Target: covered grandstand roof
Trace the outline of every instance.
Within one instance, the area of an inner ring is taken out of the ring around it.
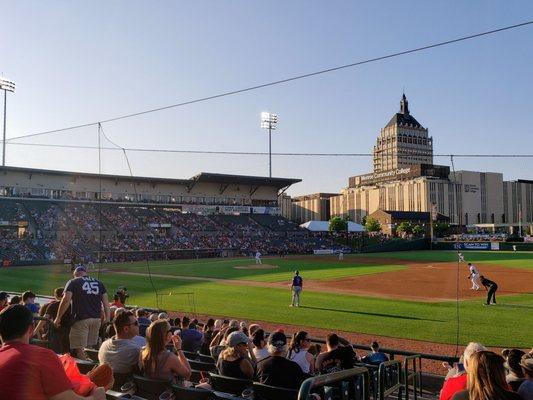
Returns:
[[[163,183],[176,184],[186,186],[193,185],[199,182],[229,184],[238,184],[258,186],[273,186],[279,189],[289,186],[295,183],[301,182],[301,179],[285,178],[274,178],[254,176],[223,174],[202,172],[188,179],[181,179],[152,177],[134,176],[101,174],[67,171],[26,168],[5,166],[0,168],[0,172],[19,172],[31,174],[41,174],[70,176],[74,177],[79,176],[113,179],[128,180],[156,183]]]

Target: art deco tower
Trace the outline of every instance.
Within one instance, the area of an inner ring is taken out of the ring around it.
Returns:
[[[416,164],[433,164],[433,153],[432,138],[428,136],[428,129],[423,127],[410,113],[408,103],[404,93],[400,105],[400,112],[395,114],[384,128],[382,128],[373,151],[374,157],[374,173],[397,169]]]

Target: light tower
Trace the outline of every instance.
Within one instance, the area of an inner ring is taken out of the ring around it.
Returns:
[[[273,114],[269,112],[261,112],[261,128],[268,129],[269,135],[269,177],[272,177],[271,146],[271,136],[272,130],[276,130],[277,126],[278,118],[277,114]]]
[[[15,83],[0,76],[0,90],[4,90],[4,110],[3,129],[3,133],[2,162],[2,166],[5,166],[5,161],[6,157],[5,153],[6,147],[6,116],[7,104],[6,106],[7,100],[7,91],[14,92],[15,90]]]

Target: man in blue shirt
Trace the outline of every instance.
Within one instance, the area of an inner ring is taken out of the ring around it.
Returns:
[[[372,351],[371,353],[361,359],[362,362],[368,364],[378,365],[384,362],[389,360],[387,355],[385,353],[381,352],[379,346],[378,342],[374,341],[373,341],[370,346]]]
[[[38,316],[40,306],[34,303],[36,296],[33,292],[29,291],[22,293],[22,301],[25,307],[29,309],[32,313],[34,316]]]
[[[74,279],[68,281],[65,287],[64,292],[54,324],[60,327],[62,315],[66,312],[68,306],[72,301],[72,313],[75,321],[71,328],[69,336],[71,350],[73,350],[76,357],[85,359],[84,348],[96,346],[98,339],[98,335],[101,323],[102,307],[104,314],[104,323],[110,322],[110,310],[107,292],[105,287],[101,282],[94,278],[88,276],[85,268],[81,266],[75,269],[74,274]]]
[[[291,307],[296,306],[294,307],[299,307],[300,298],[300,294],[302,290],[303,284],[303,279],[299,276],[299,272],[297,269],[293,278],[291,287],[292,293],[292,300]]]

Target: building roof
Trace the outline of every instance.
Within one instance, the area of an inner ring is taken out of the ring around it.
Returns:
[[[291,199],[294,201],[300,201],[318,199],[328,199],[331,197],[337,196],[340,194],[338,193],[328,193],[318,192],[320,193],[315,193],[304,195],[296,196]]]
[[[19,172],[31,174],[43,174],[76,177],[83,177],[113,179],[128,181],[139,181],[153,183],[159,183],[174,184],[186,186],[193,185],[199,182],[230,184],[241,184],[257,186],[273,186],[278,189],[286,187],[296,183],[301,182],[301,179],[283,178],[275,178],[252,176],[226,174],[208,173],[202,172],[189,179],[181,179],[135,176],[101,174],[66,171],[52,170],[5,166],[0,168],[0,173],[15,172]]]
[[[410,115],[407,98],[404,93],[402,99],[400,103],[400,112],[395,114],[390,120],[387,124],[386,127],[398,125],[399,126],[405,126],[419,128],[424,128],[412,115]]]
[[[376,212],[386,213],[392,217],[392,219],[399,220],[412,220],[425,221],[429,221],[430,216],[429,212],[405,211],[381,210],[377,210]],[[439,213],[437,213],[437,220],[449,220],[449,217]],[[370,216],[372,216],[373,212]]]

